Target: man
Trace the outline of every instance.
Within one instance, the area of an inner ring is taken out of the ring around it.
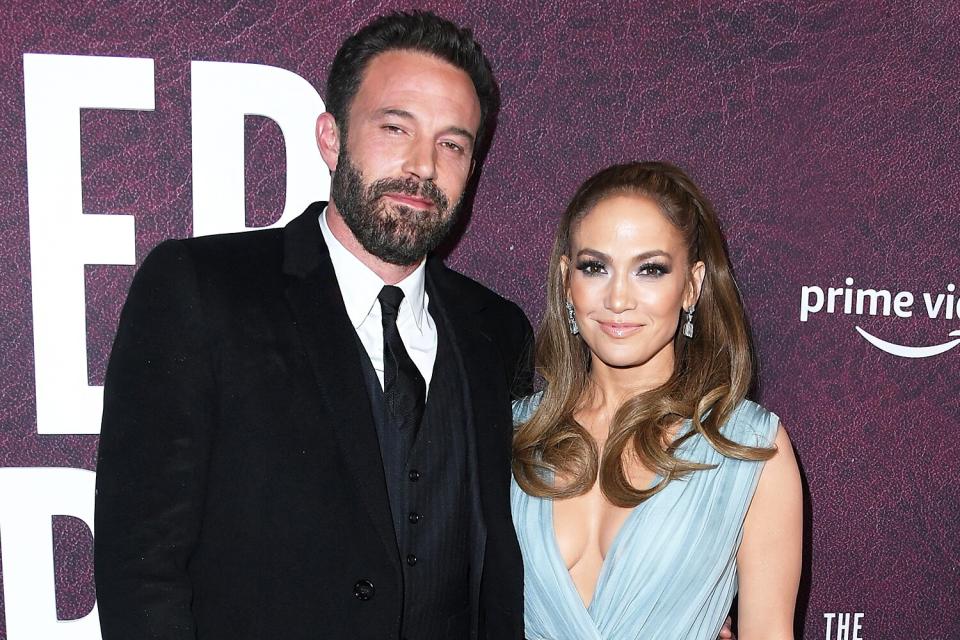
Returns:
[[[522,638],[522,565],[509,514],[511,397],[529,391],[531,327],[518,307],[426,256],[449,232],[498,104],[488,62],[469,32],[426,12],[380,17],[345,42],[337,53],[327,84],[327,112],[317,120],[317,144],[332,174],[331,201],[312,205],[284,229],[164,242],[147,257],[131,288],[108,367],[98,465],[95,557],[98,603],[104,639],[387,638]]]

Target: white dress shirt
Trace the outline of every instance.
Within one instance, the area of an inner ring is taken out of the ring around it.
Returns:
[[[380,277],[343,246],[330,230],[326,220],[326,208],[319,218],[322,234],[327,246],[348,316],[360,339],[376,372],[382,388],[384,382],[383,334],[381,309],[378,296],[385,283]],[[423,377],[428,391],[436,357],[438,340],[436,325],[428,310],[429,297],[425,290],[425,259],[412,273],[395,285],[403,291],[404,297],[399,309],[397,323],[400,336],[411,359]]]

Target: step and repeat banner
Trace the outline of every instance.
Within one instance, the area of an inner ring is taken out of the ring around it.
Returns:
[[[331,58],[343,38],[379,12],[426,7],[472,27],[494,65],[504,105],[466,227],[449,255],[449,263],[522,305],[535,324],[542,312],[546,261],[555,221],[580,181],[608,164],[634,159],[667,159],[687,169],[717,204],[761,358],[757,398],[782,417],[794,440],[806,487],[805,557],[797,637],[832,640],[960,639],[960,224],[960,10],[953,2],[573,2],[428,3],[177,0],[37,3],[5,1],[0,20],[0,466],[1,639],[99,639],[92,572],[94,474],[105,365],[122,303],[137,264],[163,239],[281,225],[328,192],[329,176],[314,144],[314,120],[325,107],[321,89]]]

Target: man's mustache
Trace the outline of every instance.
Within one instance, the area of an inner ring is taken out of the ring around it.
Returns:
[[[398,193],[425,199],[433,203],[438,211],[445,211],[449,205],[447,197],[432,181],[421,181],[411,178],[404,179],[396,178],[386,178],[377,181],[371,185],[370,190],[372,201],[388,193]]]

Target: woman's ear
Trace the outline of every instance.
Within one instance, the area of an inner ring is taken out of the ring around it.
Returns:
[[[324,112],[317,118],[315,131],[318,148],[323,159],[328,168],[331,172],[335,171],[338,163],[341,139],[340,138],[341,132],[333,115],[328,112]]]
[[[560,257],[559,273],[564,292],[564,300],[570,300],[570,294],[569,273],[570,261],[568,256],[564,255]]]
[[[691,268],[683,305],[684,309],[688,309],[698,303],[702,288],[705,275],[705,264],[701,261],[697,261]]]

